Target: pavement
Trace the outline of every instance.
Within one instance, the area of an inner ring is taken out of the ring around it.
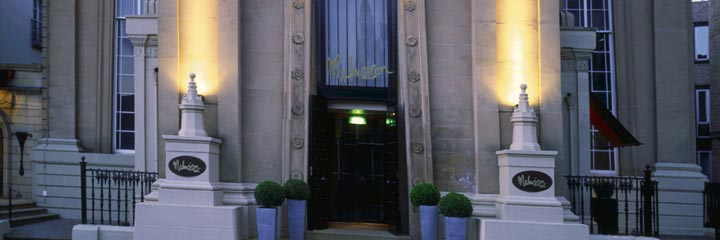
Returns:
[[[716,238],[710,237],[701,237],[683,236],[660,236],[660,239],[663,240],[713,240]]]
[[[72,229],[75,224],[80,224],[80,220],[62,219],[56,219],[37,223],[25,225],[13,228],[11,232],[5,235],[6,239],[26,239],[49,240],[68,240],[72,239]],[[713,237],[700,237],[678,236],[669,236],[665,235],[660,237],[661,240],[713,240]]]
[[[37,223],[25,225],[13,228],[10,233],[6,234],[4,239],[26,239],[49,240],[68,240],[72,239],[72,229],[75,224],[80,224],[80,220],[62,219],[51,220]]]

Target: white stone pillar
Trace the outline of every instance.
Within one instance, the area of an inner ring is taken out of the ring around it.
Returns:
[[[158,67],[157,54],[158,43],[157,36],[157,25],[158,21],[156,16],[129,16],[126,21],[126,33],[133,44],[134,48],[134,94],[135,100],[134,104],[135,116],[135,169],[141,171],[149,171],[153,172],[157,171],[158,145],[157,112],[157,75],[154,69]]]

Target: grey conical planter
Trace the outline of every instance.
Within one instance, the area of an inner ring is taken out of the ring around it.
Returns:
[[[266,208],[258,207],[256,216],[258,233],[258,240],[276,240],[277,238],[276,234],[277,224],[277,208]]]
[[[287,199],[288,213],[288,221],[290,236],[290,240],[300,240],[304,239],[305,230],[306,208],[307,200],[299,200]]]
[[[467,217],[444,217],[445,228],[444,235],[446,240],[466,240]]]
[[[420,205],[420,211],[421,233],[421,240],[436,240],[438,235],[438,207],[434,205]]]

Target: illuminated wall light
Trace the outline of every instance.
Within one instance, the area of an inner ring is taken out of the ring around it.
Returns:
[[[217,0],[204,0],[200,1],[192,0],[178,0],[178,55],[179,63],[178,76],[187,76],[191,72],[197,73],[197,87],[199,93],[206,96],[216,94],[218,87],[218,43],[217,20]],[[181,92],[185,92],[187,87],[183,78],[178,81]]]
[[[539,71],[540,67],[539,56],[539,43],[538,0],[504,0],[502,1],[497,1],[496,9],[497,17],[497,50],[498,72],[499,85],[498,98],[504,105],[513,106],[518,103],[517,96],[521,91],[516,87],[525,82],[529,86],[528,91],[531,98],[537,98],[537,84],[539,80]],[[531,99],[530,103],[537,103],[536,99]]]

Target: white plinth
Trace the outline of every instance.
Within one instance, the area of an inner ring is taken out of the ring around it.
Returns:
[[[555,193],[554,164],[557,152],[553,151],[544,151],[538,150],[534,151],[518,150],[503,150],[497,152],[498,160],[500,184],[500,194],[497,199],[498,218],[503,220],[518,221],[536,221],[543,222],[562,223],[564,218],[562,205],[556,198]],[[551,179],[552,184],[548,189],[538,192],[529,192],[518,189],[512,182],[515,175],[527,171],[535,171],[543,173]]]
[[[243,208],[235,206],[217,206],[213,207],[199,206],[178,205],[146,202],[138,204],[136,211],[139,215],[136,219],[135,228],[134,239],[139,240],[153,239],[158,240],[229,240],[240,239],[244,234],[241,227],[246,224],[240,221]]]
[[[521,239],[544,240],[589,240],[589,231],[588,226],[581,224],[564,222],[564,210],[561,202],[557,200],[554,189],[557,183],[554,178],[555,159],[557,152],[553,151],[531,150],[503,150],[497,152],[500,184],[500,193],[496,201],[497,219],[482,219],[480,223],[480,240],[512,240]],[[513,183],[518,174],[529,171],[538,172],[538,176],[545,175],[537,179],[529,179],[529,181],[540,180],[546,188],[537,188],[533,190],[526,188],[522,190]]]
[[[501,220],[489,220],[481,220],[481,240],[565,240],[576,240],[589,239],[589,235],[588,226],[581,224],[550,223],[513,221]]]
[[[216,206],[221,205],[223,196],[221,184],[219,184],[219,149],[221,141],[215,138],[199,136],[187,136],[165,135],[163,137],[166,143],[166,158],[165,165],[166,179],[160,184],[158,197],[160,203],[205,206]],[[172,159],[182,156],[189,156],[202,160],[206,167],[205,171],[196,176],[181,176],[174,173],[170,168],[170,163]]]

